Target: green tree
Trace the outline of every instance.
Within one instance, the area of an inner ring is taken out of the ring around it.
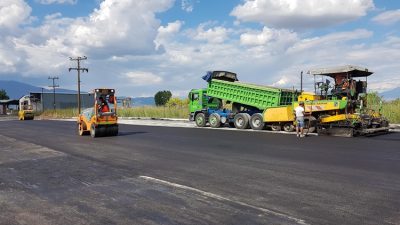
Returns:
[[[9,97],[4,89],[1,89],[0,92],[0,100],[8,100],[9,98]]]
[[[158,106],[164,106],[172,96],[172,93],[170,91],[166,90],[162,91],[160,91],[156,93],[154,97],[155,103]]]

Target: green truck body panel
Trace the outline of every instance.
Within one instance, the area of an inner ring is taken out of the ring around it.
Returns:
[[[244,83],[240,82],[234,82],[219,80],[217,79],[213,79],[209,82],[207,90],[207,95],[232,102],[254,107],[263,110],[270,107],[275,107],[283,105],[290,105],[297,97],[294,91],[290,90],[264,86]]]

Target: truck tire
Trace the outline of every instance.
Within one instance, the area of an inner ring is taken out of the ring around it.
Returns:
[[[287,132],[293,132],[295,129],[294,125],[292,124],[294,123],[288,122],[283,125],[283,130]]]
[[[250,121],[250,125],[253,130],[263,130],[265,126],[265,124],[263,120],[263,117],[261,113],[256,113],[252,115]]]
[[[221,119],[220,115],[216,113],[212,113],[209,118],[209,122],[211,127],[214,128],[219,128],[221,125]]]
[[[249,126],[249,115],[245,113],[238,113],[240,114],[236,114],[234,118],[235,127],[238,129],[247,129]]]
[[[205,127],[206,125],[206,119],[204,113],[198,113],[195,117],[195,122],[198,127]]]

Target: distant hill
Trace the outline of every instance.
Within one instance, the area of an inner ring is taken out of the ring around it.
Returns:
[[[385,100],[393,100],[399,98],[400,98],[400,87],[396,87],[398,88],[395,88],[391,90],[380,93],[379,94],[381,97],[382,95]]]
[[[133,107],[140,106],[144,106],[146,105],[153,106],[155,105],[154,98],[155,97],[136,97],[132,99],[133,103]]]
[[[16,81],[12,81],[0,80],[0,89],[4,89],[6,91],[8,96],[12,99],[18,99],[27,94],[29,94],[29,92],[42,92],[42,87],[32,86],[32,85]],[[65,89],[59,89],[59,88],[55,90],[59,93],[77,93],[77,91]],[[44,88],[43,92],[52,92],[52,90]]]

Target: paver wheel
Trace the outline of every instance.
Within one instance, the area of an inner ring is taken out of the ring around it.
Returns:
[[[292,124],[294,123],[287,122],[289,123],[285,123],[283,126],[283,130],[287,132],[293,132],[295,129],[294,125]]]
[[[273,123],[271,126],[272,131],[281,131],[282,128],[280,124],[278,123]]]
[[[198,113],[195,117],[195,122],[198,127],[205,127],[206,125],[206,119],[204,113]]]
[[[261,113],[256,113],[252,115],[250,121],[250,125],[253,130],[263,130],[265,126],[265,124],[263,120],[263,117]]]
[[[304,132],[308,134],[308,133],[312,133],[316,130],[317,122],[316,118],[312,116],[309,116],[304,118]]]
[[[248,114],[244,113],[237,113],[239,114],[235,115],[234,119],[235,127],[238,129],[247,129],[249,126],[249,118]]]
[[[216,113],[212,113],[209,118],[209,122],[211,127],[214,128],[219,128],[221,125],[221,119],[220,115]]]

